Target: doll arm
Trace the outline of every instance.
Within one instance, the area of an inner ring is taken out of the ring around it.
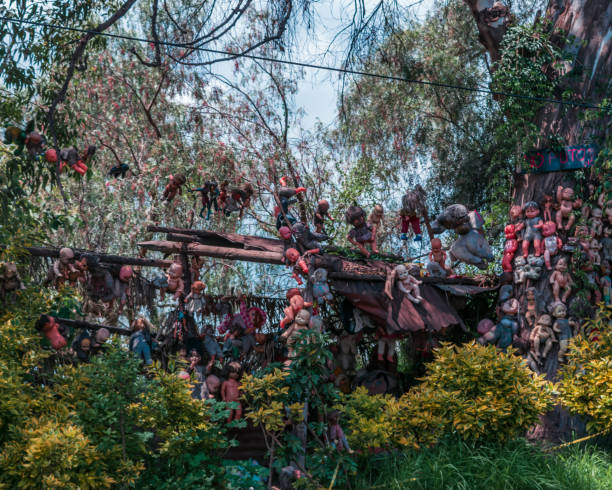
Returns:
[[[192,299],[193,295],[194,294],[190,292],[186,297],[184,300],[185,303],[187,303]]]

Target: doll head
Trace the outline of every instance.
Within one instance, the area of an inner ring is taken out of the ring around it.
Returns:
[[[553,236],[556,232],[556,226],[555,222],[551,221],[546,221],[543,225],[541,229],[541,232],[544,237]]]
[[[180,174],[172,175],[170,176],[170,180],[174,182],[177,186],[180,186],[186,183],[186,179],[185,175],[178,173]]]
[[[147,323],[148,323],[146,319],[144,317],[140,316],[135,319],[133,325],[133,331],[139,331],[144,330],[148,327]]]
[[[327,276],[328,274],[326,269],[322,268],[318,268],[313,272],[312,277],[313,281],[316,283],[323,283],[327,281]]]
[[[560,303],[555,303],[552,309],[552,315],[556,318],[565,318],[567,314],[567,308],[564,304],[559,302]]]
[[[230,362],[228,366],[229,370],[228,374],[229,378],[234,379],[239,379],[241,372],[242,368],[241,364],[235,361],[231,362]]]
[[[326,213],[329,211],[329,207],[330,207],[329,203],[327,200],[321,199],[323,200],[319,200],[317,206],[317,211],[320,213]]]
[[[540,211],[539,212],[539,207],[537,203],[533,201],[530,201],[525,204],[523,208],[525,215],[528,219],[534,218],[539,215]]]
[[[294,296],[299,295],[301,296],[301,292],[299,288],[291,288],[286,292],[286,296],[287,300],[291,300]]]
[[[514,298],[512,298],[508,300],[502,305],[502,311],[504,314],[511,315],[516,315],[518,313],[519,305],[519,301]]]
[[[215,396],[218,392],[221,385],[221,382],[219,378],[215,375],[212,374],[206,377],[206,383],[210,394]]]
[[[79,341],[79,346],[80,350],[86,353],[90,352],[91,346],[91,339],[88,337],[84,337]]]
[[[400,265],[396,266],[395,268],[395,272],[397,276],[400,281],[405,281],[409,276],[410,275],[406,266],[400,264]]]
[[[300,293],[299,295],[292,296],[290,300],[290,305],[294,311],[296,311],[300,310],[305,307],[305,303],[303,298]]]
[[[17,266],[13,263],[5,263],[3,266],[3,275],[5,279],[11,279],[17,276]]]
[[[60,249],[59,254],[59,259],[62,264],[67,264],[74,259],[74,253],[72,249],[70,248],[65,247]]]
[[[201,360],[201,356],[196,349],[191,349],[189,353],[189,362],[195,365],[199,364]]]
[[[132,267],[128,265],[125,265],[120,268],[119,277],[119,278],[122,282],[126,282],[130,280],[133,276],[133,271]]]
[[[110,333],[108,329],[104,328],[101,328],[96,332],[95,336],[95,340],[97,344],[103,344],[107,341],[110,336]]]
[[[372,213],[376,216],[380,218],[382,218],[384,215],[384,209],[382,205],[380,204],[376,204],[373,209]]]
[[[562,189],[561,194],[561,198],[564,200],[573,200],[574,196],[574,189],[570,187],[566,187]]]
[[[168,275],[174,279],[177,279],[181,277],[183,273],[183,269],[181,264],[175,262],[175,263],[171,264],[168,270]]]
[[[567,260],[565,257],[561,257],[557,262],[555,266],[555,270],[559,272],[566,272],[568,268]]]
[[[287,181],[288,177],[286,176],[282,176],[279,180],[281,186],[283,187],[287,187],[288,183]]]
[[[310,312],[306,309],[302,309],[296,314],[295,319],[295,323],[302,327],[305,327],[309,325],[310,320],[311,316]]]
[[[290,248],[285,251],[285,258],[288,264],[294,264],[299,260],[300,256],[300,254],[297,249],[293,248]]]
[[[191,292],[195,294],[201,294],[205,288],[206,287],[204,283],[200,281],[194,281],[194,282],[191,286]]]
[[[282,239],[286,241],[291,239],[292,233],[291,229],[287,226],[283,226],[279,228],[279,235],[280,235]]]
[[[597,221],[601,221],[603,214],[602,210],[599,208],[596,207],[592,209],[591,214],[592,218]]]
[[[247,310],[247,314],[252,325],[257,329],[261,328],[264,324],[266,320],[267,315],[263,310],[257,307],[251,307]]]
[[[477,331],[481,336],[485,334],[492,329],[495,325],[493,321],[487,318],[486,318],[484,319],[483,319],[479,322],[477,327]]]
[[[355,227],[361,227],[365,222],[365,212],[361,207],[353,205],[348,208],[345,214],[345,218],[347,223],[352,225]]]
[[[515,204],[510,207],[509,214],[512,221],[517,220],[521,218],[522,216],[522,209],[520,205],[516,204]]]
[[[431,241],[431,248],[433,252],[440,252],[442,248],[442,244],[440,239],[438,238],[433,238]]]
[[[536,293],[536,289],[534,287],[530,287],[526,289],[526,296],[529,301],[531,301],[535,300]]]
[[[541,203],[542,207],[546,209],[551,207],[553,203],[553,197],[550,195],[544,195]]]
[[[544,314],[539,317],[537,321],[537,325],[543,327],[549,327],[553,324],[552,319],[550,315]]]

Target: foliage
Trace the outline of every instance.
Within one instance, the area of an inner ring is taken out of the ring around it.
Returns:
[[[588,334],[575,336],[571,341],[567,356],[567,363],[562,366],[559,371],[560,379],[559,390],[562,403],[574,413],[588,416],[587,427],[590,431],[609,431],[612,427],[612,328],[610,328],[612,319],[612,308],[602,304],[594,317],[585,319],[583,327]]]
[[[442,440],[436,447],[384,454],[380,456],[371,456],[364,461],[360,471],[351,481],[351,487],[357,489],[383,488],[388,489],[476,489],[497,490],[534,488],[543,489],[601,490],[609,488],[612,478],[612,460],[608,452],[590,447],[574,446],[565,450],[545,453],[539,447],[521,439],[501,444],[474,444],[451,438]]]

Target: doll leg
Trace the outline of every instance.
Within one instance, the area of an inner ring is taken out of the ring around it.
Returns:
[[[558,359],[559,363],[563,362],[566,353],[568,349],[569,341],[569,339],[559,340],[559,346],[560,346],[558,354]]]
[[[534,239],[535,256],[537,257],[540,256],[541,252],[540,247],[540,240],[538,239]]]
[[[533,356],[535,360],[539,363],[540,361],[540,336],[536,335],[533,341],[532,350]]]
[[[369,258],[370,254],[370,252],[366,249],[362,243],[358,242],[356,242],[356,244],[362,254]]]
[[[550,253],[548,249],[545,249],[544,252],[544,256],[546,268],[549,270],[553,269],[552,268],[550,260],[551,258]]]
[[[549,337],[546,341],[543,352],[542,353],[542,360],[546,359],[547,356],[552,347],[553,343],[553,340]]]
[[[575,221],[575,217],[573,213],[570,213],[569,217],[568,218],[568,222],[565,228],[565,230],[570,230]]]
[[[418,217],[416,216],[412,216],[411,218],[410,216],[410,221],[413,231],[415,234],[415,241],[420,241],[421,239],[421,232],[420,221]]]
[[[378,359],[379,361],[383,361],[384,360],[384,356],[386,345],[385,340],[381,337],[378,341],[377,351],[378,355]]]
[[[396,340],[394,339],[388,338],[390,339],[386,339],[387,349],[387,361],[392,362],[393,362],[394,358],[396,344]]]
[[[371,244],[371,248],[373,253],[378,253],[378,250],[376,240],[376,236],[375,232],[376,228],[374,228],[372,236],[374,236],[373,237],[370,243]]]
[[[564,293],[562,297],[562,302],[565,303],[566,303],[569,296],[571,292],[571,290],[569,286],[568,285],[565,289],[564,287]]]
[[[240,420],[242,416],[242,410],[243,412],[242,406],[240,402],[236,402],[238,403],[238,409],[237,407],[234,411],[234,420]]]
[[[401,232],[400,239],[403,240],[407,240],[407,234],[409,225],[409,221],[406,219],[401,218]]]
[[[530,241],[524,239],[522,243],[522,247],[523,253],[524,258],[527,258],[528,256]]]

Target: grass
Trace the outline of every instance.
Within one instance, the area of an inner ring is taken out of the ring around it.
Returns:
[[[612,454],[608,451],[589,446],[573,447],[545,454],[539,447],[521,439],[502,446],[475,446],[459,441],[446,441],[433,448],[397,453],[379,458],[372,456],[359,465],[358,473],[350,483],[353,489],[425,489],[429,490],[444,489],[472,490],[477,489],[523,489],[536,490],[540,489],[607,490],[612,489]]]

